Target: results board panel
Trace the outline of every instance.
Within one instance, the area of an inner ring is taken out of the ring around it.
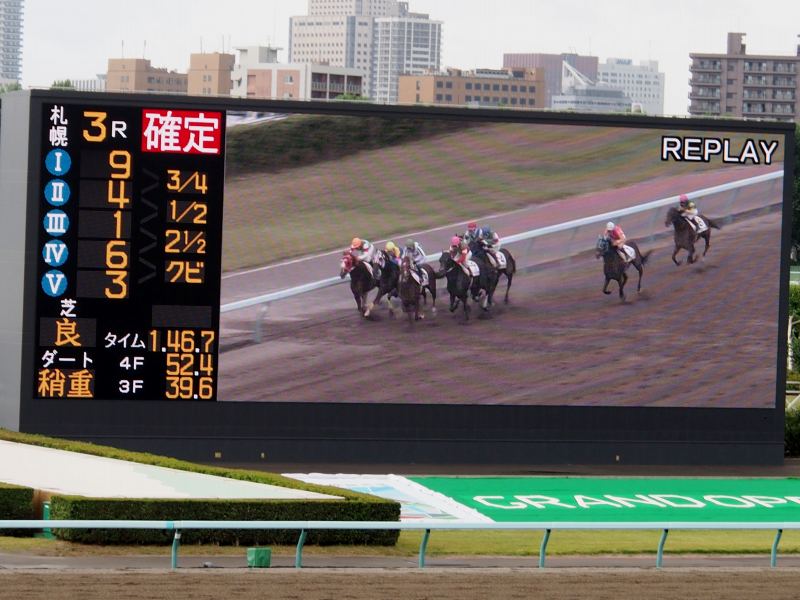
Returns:
[[[217,381],[224,165],[225,116],[221,111],[91,105],[56,101],[43,103],[40,139],[38,256],[35,335],[34,398],[216,400]]]

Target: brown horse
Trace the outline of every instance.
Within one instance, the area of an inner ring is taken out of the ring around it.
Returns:
[[[631,264],[639,273],[637,292],[640,292],[644,266],[652,251],[642,254],[635,242],[629,240],[626,244],[634,249],[635,257],[633,261],[627,262],[620,256],[618,251],[611,244],[607,238],[599,237],[596,247],[596,258],[602,257],[604,262],[604,268],[605,282],[602,290],[604,294],[612,294],[608,289],[609,282],[614,279],[618,284],[620,301],[625,301],[624,287],[628,279],[626,271]]]
[[[376,287],[377,283],[365,263],[353,257],[350,251],[345,251],[341,260],[340,277],[343,279],[348,273],[350,276],[350,288],[357,304],[358,312],[364,317],[369,317],[373,304],[367,302],[367,293]]]
[[[412,276],[412,262],[410,256],[406,256],[401,260],[400,271],[398,281],[398,294],[402,304],[403,311],[407,313],[410,324],[423,318],[421,307],[421,303],[422,285]]]
[[[698,234],[692,226],[681,214],[679,210],[671,206],[666,215],[665,223],[665,227],[674,226],[674,243],[675,247],[672,255],[672,259],[675,265],[679,265],[683,262],[676,259],[678,253],[682,248],[688,252],[687,264],[691,264],[695,262],[695,243],[702,238],[705,242],[705,247],[702,256],[704,257],[708,251],[710,246],[711,229],[721,229],[719,225],[710,219],[700,214],[699,218],[704,221],[707,227],[706,230]]]

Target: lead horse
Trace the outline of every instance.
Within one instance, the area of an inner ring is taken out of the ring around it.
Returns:
[[[377,286],[376,280],[365,263],[353,257],[350,251],[345,251],[341,262],[340,275],[342,279],[348,274],[350,275],[350,288],[356,302],[358,311],[364,318],[369,317],[372,307],[372,303],[367,303],[367,293]]]
[[[706,242],[702,257],[704,257],[710,248],[711,228],[718,229],[722,228],[717,223],[702,215],[698,217],[703,220],[707,227],[704,232],[698,233],[692,226],[681,214],[679,210],[671,206],[667,213],[664,226],[669,227],[671,224],[674,228],[674,243],[675,247],[672,255],[672,259],[676,266],[683,263],[675,258],[681,249],[688,251],[687,263],[691,264],[695,262],[695,243],[702,239]]]

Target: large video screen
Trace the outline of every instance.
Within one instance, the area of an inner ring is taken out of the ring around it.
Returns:
[[[643,121],[641,127],[506,121],[501,110],[496,117],[438,119],[429,115],[350,115],[271,113],[228,115],[217,400],[223,402],[460,405],[745,408],[775,408],[778,365],[784,138],[779,134],[666,128]],[[388,241],[402,251],[409,244],[425,253],[414,273],[426,271],[428,286],[422,287],[404,269]],[[472,224],[483,240],[461,245]],[[460,262],[471,257],[480,269],[474,278]]]

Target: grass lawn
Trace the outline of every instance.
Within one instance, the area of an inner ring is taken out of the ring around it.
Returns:
[[[654,178],[692,173],[719,165],[678,164],[660,161],[660,130],[653,130],[508,123],[489,123],[378,148],[364,144],[366,149],[357,152],[350,145],[343,157],[319,159],[253,172],[238,172],[226,180],[223,249],[223,269],[232,270],[344,247],[354,235],[376,240],[537,204],[577,194],[610,189]],[[265,135],[271,126],[268,122],[251,131]],[[280,122],[282,137],[294,117]],[[357,130],[359,120],[349,116]]]

